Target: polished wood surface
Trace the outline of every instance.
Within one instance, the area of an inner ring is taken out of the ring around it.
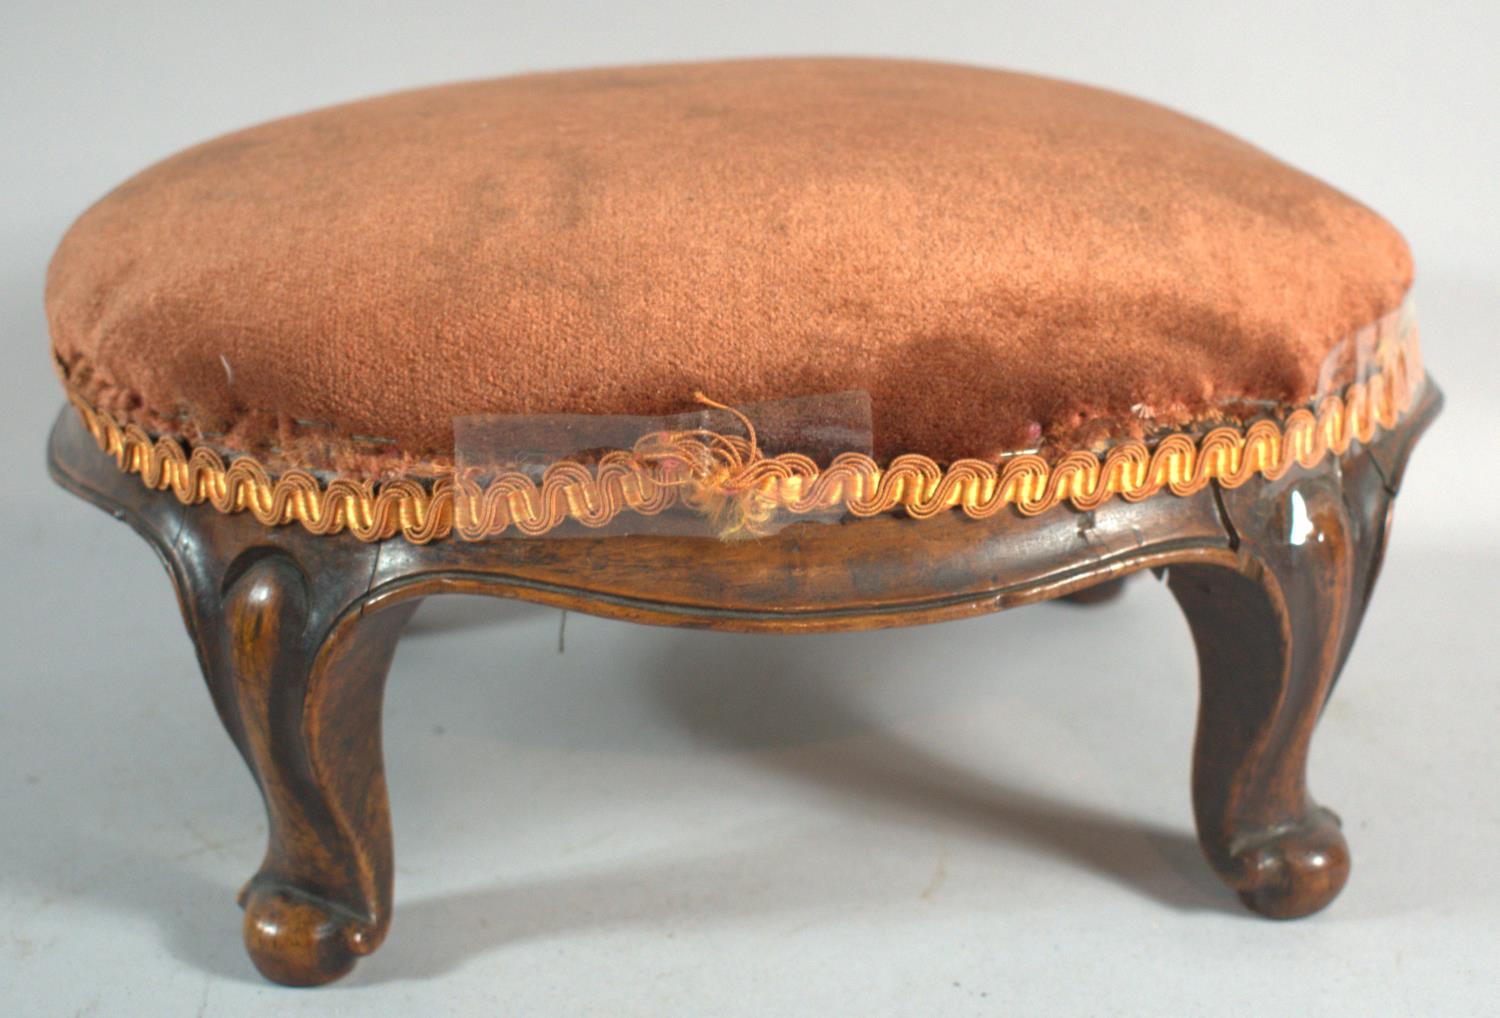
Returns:
[[[1332,901],[1348,876],[1349,854],[1336,816],[1313,801],[1305,785],[1306,758],[1313,727],[1352,644],[1383,555],[1391,508],[1411,446],[1439,409],[1440,396],[1430,384],[1399,428],[1320,467],[1185,497],[1162,495],[1134,504],[1117,499],[1088,514],[1061,508],[1030,519],[1013,513],[975,521],[955,512],[922,522],[895,515],[837,522],[798,522],[768,537],[736,542],[645,533],[413,545],[398,538],[376,544],[259,525],[251,517],[186,506],[119,471],[66,408],[53,428],[48,459],[57,482],[129,523],[152,543],[172,576],[215,706],[261,788],[271,828],[265,861],[241,893],[246,946],[260,971],[277,982],[307,986],[335,979],[381,943],[392,917],[392,851],[379,733],[383,683],[402,627],[426,594],[457,592],[513,597],[631,621],[742,631],[801,632],[898,626],[970,616],[1060,596],[1084,603],[1107,599],[1130,572],[1161,568],[1189,620],[1200,660],[1201,700],[1191,782],[1199,840],[1211,865],[1254,911],[1276,917],[1306,916]]]

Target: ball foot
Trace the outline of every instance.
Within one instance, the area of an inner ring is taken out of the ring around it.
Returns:
[[[247,950],[260,974],[273,981],[287,986],[314,986],[330,983],[351,971],[359,957],[373,951],[379,942],[369,924],[344,908],[290,886],[252,883],[240,896],[244,912],[243,935]]]
[[[1341,892],[1350,871],[1350,854],[1337,816],[1327,809],[1315,808],[1303,822],[1246,838],[1232,852],[1237,875],[1233,883],[1247,908],[1269,918],[1290,919],[1309,915],[1326,907]]]

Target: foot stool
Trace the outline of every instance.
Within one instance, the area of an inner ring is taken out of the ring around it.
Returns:
[[[1139,569],[1162,574],[1190,620],[1202,671],[1191,797],[1206,860],[1251,910],[1276,918],[1312,914],[1338,895],[1351,865],[1337,817],[1309,797],[1304,774],[1311,733],[1352,643],[1379,568],[1405,461],[1441,401],[1424,374],[1407,300],[1412,261],[1394,228],[1357,202],[1212,127],[1143,101],[1045,78],[929,62],[786,59],[535,74],[411,91],[283,119],[198,145],[149,168],[100,200],[66,234],[48,271],[46,303],[54,357],[68,400],[49,442],[57,482],[129,523],[157,549],[173,580],[217,711],[260,786],[270,823],[267,856],[241,893],[246,948],[264,976],[287,985],[329,982],[381,945],[392,915],[392,847],[380,734],[383,684],[400,630],[425,595],[458,592],[511,597],[643,623],[782,633],[891,627],[959,618],[1059,597],[1098,599]]]

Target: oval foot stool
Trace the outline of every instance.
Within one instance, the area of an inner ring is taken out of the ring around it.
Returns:
[[[69,400],[49,440],[56,481],[128,522],[157,548],[176,586],[215,706],[259,784],[269,817],[269,851],[241,894],[247,950],[263,974],[285,984],[326,983],[381,945],[392,915],[392,847],[380,739],[382,688],[400,630],[429,593],[491,594],[652,624],[788,633],[935,623],[1059,597],[1102,601],[1133,571],[1163,574],[1190,621],[1201,666],[1201,702],[1191,780],[1197,832],[1209,864],[1252,910],[1274,918],[1312,914],[1338,895],[1351,865],[1337,817],[1307,793],[1308,742],[1370,599],[1408,452],[1439,407],[1406,305],[1413,267],[1400,235],[1366,207],[1216,129],[1143,101],[1038,77],[936,63],[801,58],[548,73],[405,92],[268,123],[185,150],[129,180],[89,209],[67,233],[49,269],[46,301],[55,361]]]

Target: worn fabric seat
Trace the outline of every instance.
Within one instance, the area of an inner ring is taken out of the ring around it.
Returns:
[[[1412,282],[1409,250],[1392,227],[1358,202],[1217,129],[1161,107],[1094,88],[975,67],[889,60],[785,59],[535,74],[405,92],[276,121],[201,144],[148,169],[100,200],[69,231],[50,266],[46,302],[56,360],[74,399],[118,426],[252,463],[269,479],[293,469],[356,482],[431,481],[453,464],[455,419],[485,414],[671,414],[691,408],[696,391],[731,406],[852,391],[869,393],[874,463],[913,453],[943,466],[967,458],[996,463],[1023,449],[1050,457],[1245,421],[1271,407],[1297,408],[1359,380],[1358,358],[1339,357],[1352,335],[1391,321]]]

